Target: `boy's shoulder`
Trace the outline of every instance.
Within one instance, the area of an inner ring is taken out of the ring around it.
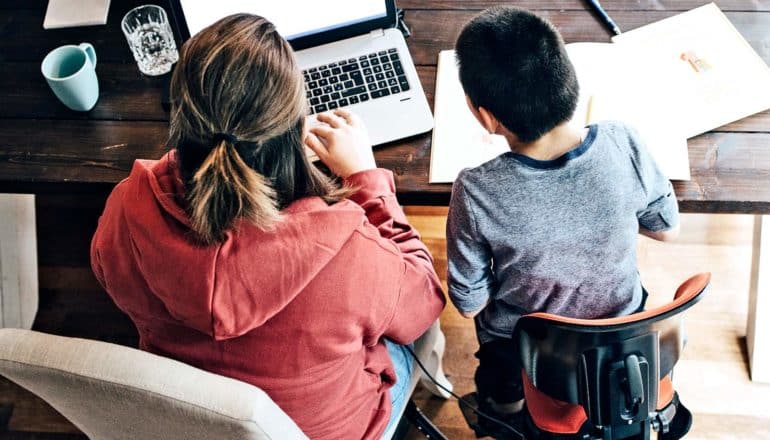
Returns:
[[[464,186],[477,186],[488,181],[490,182],[499,181],[501,173],[506,173],[508,168],[505,165],[507,158],[512,153],[503,153],[494,158],[475,167],[462,169],[459,173],[455,183]]]
[[[638,147],[640,140],[639,136],[635,128],[625,122],[616,120],[605,120],[596,123],[598,129],[597,131],[602,135],[597,137],[600,142],[610,140],[616,143],[625,144],[633,148]]]
[[[597,123],[601,136],[596,136],[599,142],[614,146],[625,156],[630,156],[634,162],[638,162],[643,151],[647,150],[644,142],[637,131],[633,126],[621,121],[610,120]]]
[[[595,123],[598,127],[600,131],[602,131],[606,134],[612,136],[626,137],[635,135],[635,131],[633,127],[627,123],[623,121],[617,120],[603,120]]]

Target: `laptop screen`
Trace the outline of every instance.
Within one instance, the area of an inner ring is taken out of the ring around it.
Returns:
[[[236,13],[244,12],[262,16],[274,23],[279,33],[285,38],[290,41],[387,17],[388,12],[385,0],[330,0],[318,1],[296,0],[221,0],[214,2],[195,0],[179,0],[190,36],[194,35],[207,26],[226,16]]]

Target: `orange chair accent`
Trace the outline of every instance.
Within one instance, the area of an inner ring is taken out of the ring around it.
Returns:
[[[656,409],[661,410],[671,402],[674,396],[675,390],[674,392],[673,384],[671,378],[667,374],[659,383],[659,388]]]
[[[587,420],[587,416],[584,409],[581,405],[565,402],[552,398],[538,390],[532,383],[525,371],[522,371],[522,376],[528,411],[534,422],[540,429],[553,433],[562,434],[576,434]]]

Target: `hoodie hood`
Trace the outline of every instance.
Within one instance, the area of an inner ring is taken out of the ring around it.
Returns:
[[[127,234],[131,245],[130,264],[146,283],[149,291],[163,303],[172,317],[219,340],[236,337],[265,323],[291,303],[326,265],[332,260],[355,231],[366,220],[363,210],[357,205],[346,200],[331,206],[318,197],[299,199],[282,211],[282,218],[271,231],[263,231],[240,219],[221,244],[204,246],[196,242],[184,206],[184,185],[172,150],[159,161],[137,160],[128,179],[121,184],[123,201],[119,204],[125,228],[115,233]],[[110,263],[102,259],[102,267]]]

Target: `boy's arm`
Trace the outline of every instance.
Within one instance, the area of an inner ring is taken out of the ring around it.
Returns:
[[[472,201],[465,190],[461,174],[453,186],[452,197],[450,204],[447,225],[448,286],[450,299],[461,314],[467,318],[471,318],[478,314],[489,302],[495,289],[495,281],[491,266],[492,255],[488,245],[478,231],[476,219],[472,206]]]
[[[671,183],[660,170],[643,143],[635,132],[631,131],[632,142],[636,147],[637,151],[636,164],[638,176],[645,195],[646,206],[637,213],[640,234],[659,241],[673,241],[679,234],[679,216],[677,200]]]
[[[639,233],[654,240],[666,242],[675,240],[678,236],[680,232],[680,226],[678,223],[677,225],[667,230],[659,231],[651,231],[644,228],[640,226]]]

